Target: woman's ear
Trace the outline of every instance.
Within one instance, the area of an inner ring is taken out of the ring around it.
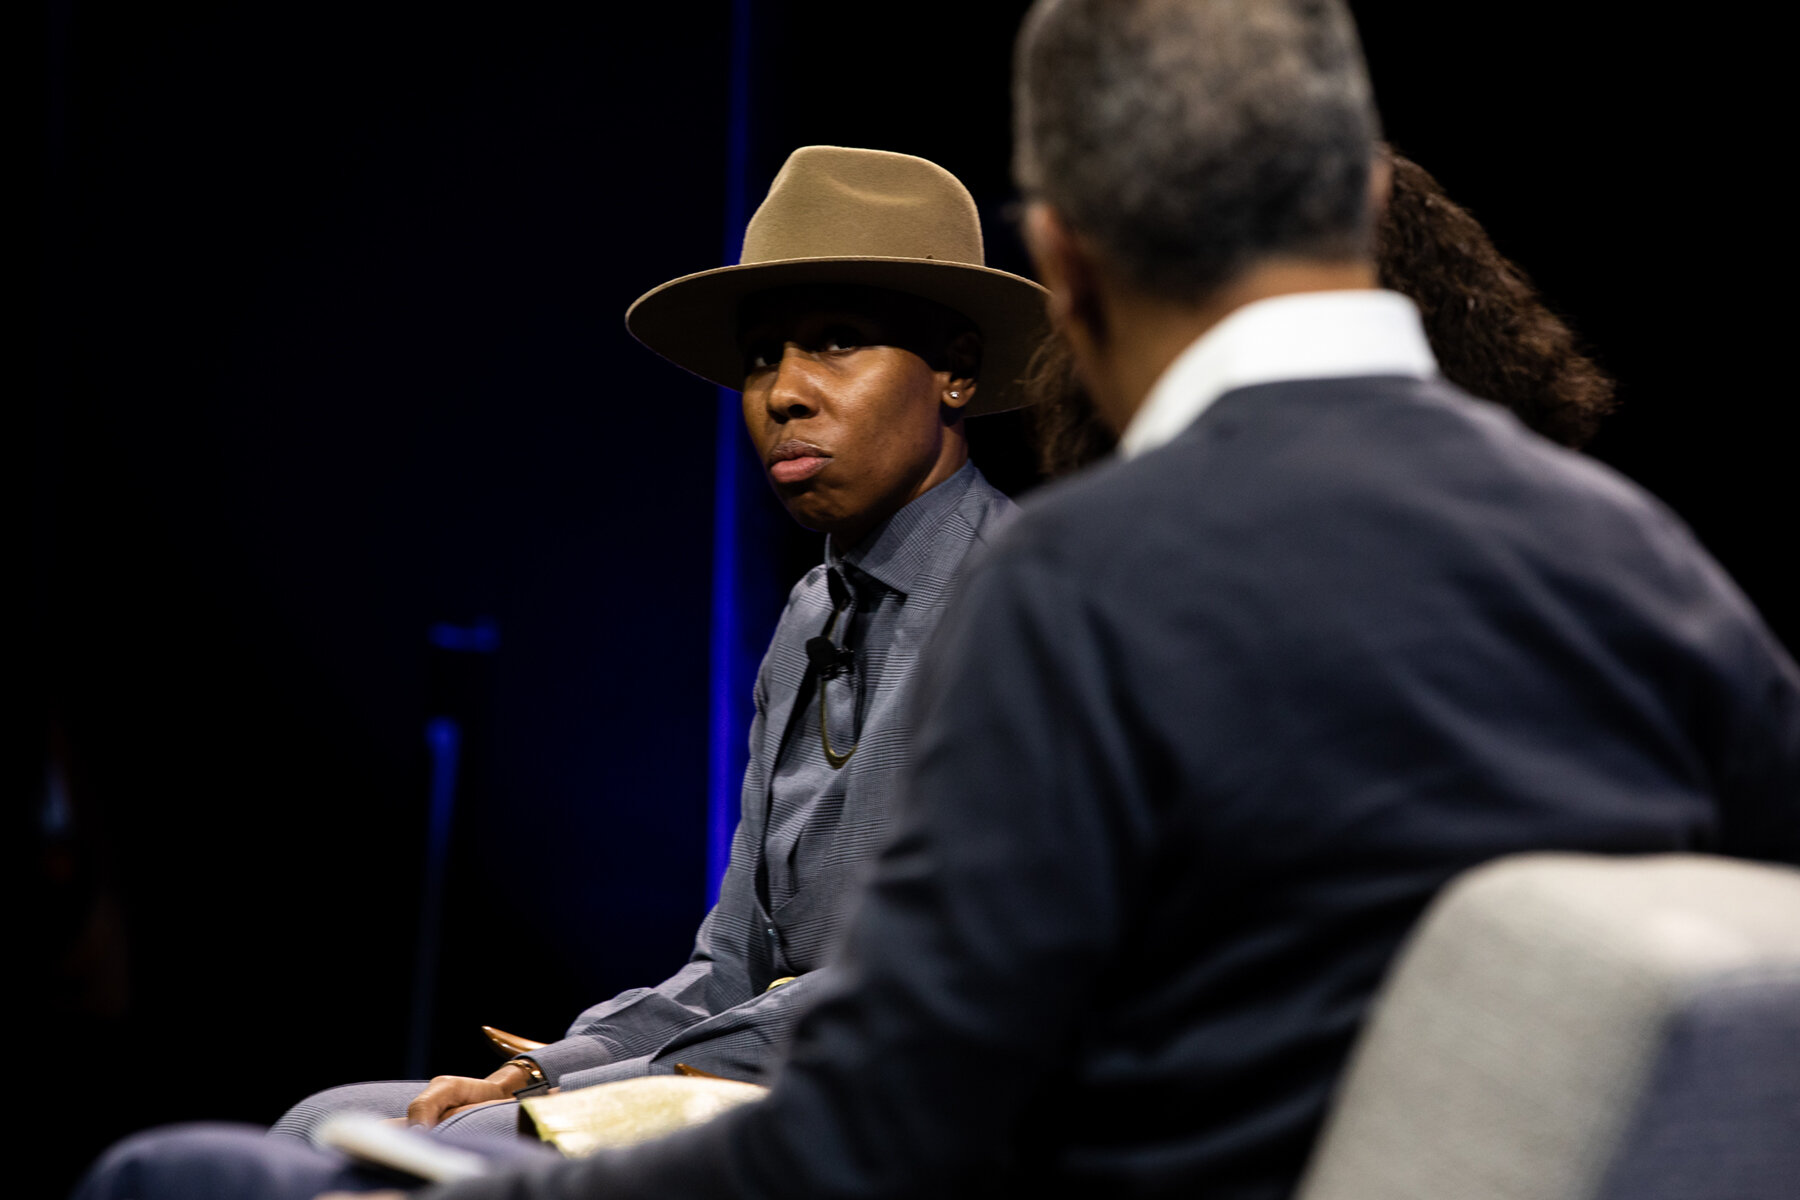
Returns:
[[[947,366],[943,402],[953,408],[964,408],[973,397],[977,386],[976,379],[980,363],[981,347],[981,336],[972,330],[966,330],[952,338],[946,349],[945,360]]]

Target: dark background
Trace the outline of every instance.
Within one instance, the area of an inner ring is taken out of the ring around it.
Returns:
[[[633,344],[619,320],[631,298],[664,279],[723,261],[733,116],[748,135],[743,185],[753,205],[791,147],[824,141],[922,153],[960,175],[981,203],[994,266],[1026,269],[1009,224],[1007,57],[1022,3],[867,5],[748,0],[747,88],[733,91],[733,6],[723,0],[636,6],[61,1],[38,9],[41,268],[12,461],[31,493],[22,537],[29,624],[7,676],[24,717],[9,776],[26,1039],[14,1052],[48,1102],[34,1105],[52,1195],[108,1140],[146,1124],[202,1117],[267,1122],[312,1089],[405,1071],[425,852],[427,716],[452,711],[468,736],[427,1060],[432,1071],[487,1072],[479,1022],[550,1039],[588,1002],[665,976],[682,960],[705,903],[707,639],[716,394]],[[1793,646],[1800,588],[1786,573],[1791,484],[1764,355],[1785,339],[1739,292],[1764,242],[1751,183],[1765,148],[1711,71],[1742,49],[1727,30],[1580,23],[1561,4],[1357,6],[1389,136],[1479,216],[1619,377],[1624,406],[1592,448],[1683,514]],[[760,647],[787,586],[818,553],[751,476],[737,504],[746,546],[744,641]],[[979,429],[978,454],[1004,487],[1033,483],[1011,418]],[[431,649],[430,628],[489,620],[500,636],[489,656]]]

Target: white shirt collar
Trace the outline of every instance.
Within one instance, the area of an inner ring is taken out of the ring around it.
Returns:
[[[1431,376],[1438,370],[1415,307],[1409,299],[1395,292],[1370,289],[1286,294],[1241,306],[1189,345],[1159,377],[1120,439],[1119,456],[1130,459],[1175,438],[1225,392],[1252,385],[1288,380],[1377,375]]]

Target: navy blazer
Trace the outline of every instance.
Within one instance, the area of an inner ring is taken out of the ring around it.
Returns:
[[[1080,1187],[1095,1195],[1276,1199],[1292,1189],[1364,1010],[1404,934],[1443,882],[1473,865],[1516,850],[1703,851],[1800,862],[1800,674],[1740,593],[1665,508],[1602,466],[1550,446],[1500,411],[1436,381],[1373,377],[1264,384],[1228,393],[1169,445],[1071,481],[1030,506],[974,572],[940,634],[920,689],[920,745],[899,837],[882,857],[827,997],[808,1016],[768,1101],[634,1153],[445,1188],[446,1198],[927,1195]]]

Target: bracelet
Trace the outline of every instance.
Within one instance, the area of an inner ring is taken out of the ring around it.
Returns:
[[[531,1082],[524,1087],[516,1090],[512,1094],[517,1100],[549,1091],[550,1084],[538,1064],[528,1057],[518,1056],[508,1060],[504,1065],[520,1067],[526,1071],[530,1077]]]

